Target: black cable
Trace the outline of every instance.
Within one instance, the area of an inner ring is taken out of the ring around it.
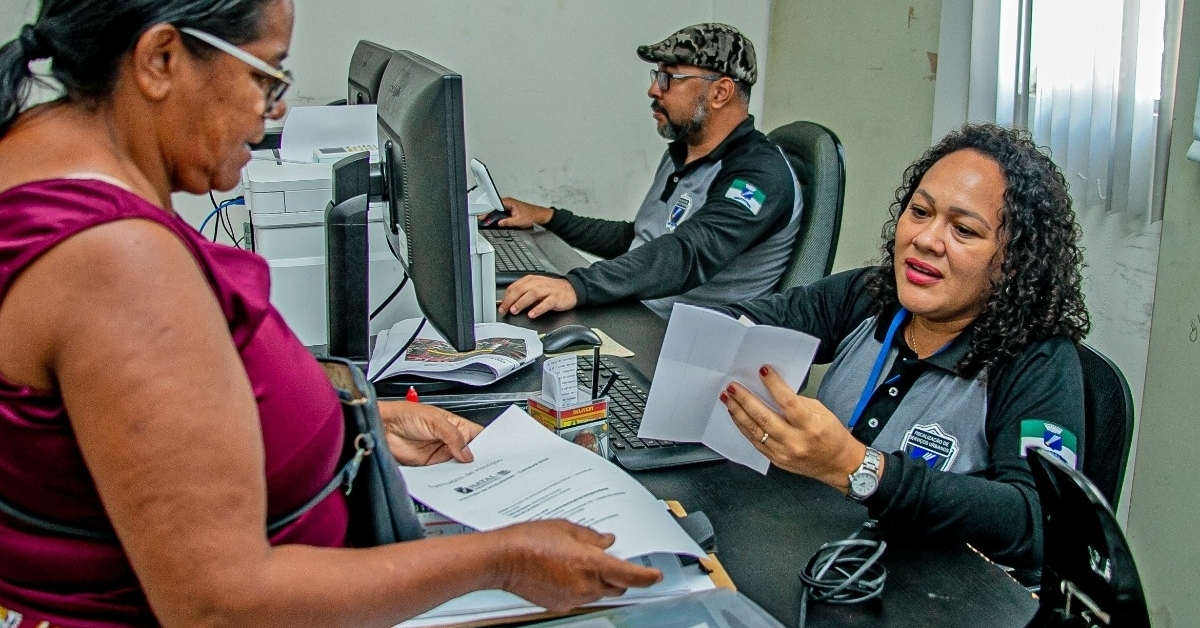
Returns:
[[[233,230],[231,220],[228,211],[230,204],[223,204],[222,209],[219,211],[218,218],[220,218],[223,229],[235,246],[237,246],[237,237]]]
[[[861,532],[874,528],[875,521],[868,521],[861,528],[846,539],[824,544],[810,559],[798,576],[801,582],[800,609],[797,624],[798,628],[805,628],[809,600],[834,604],[852,604],[864,602],[881,595],[887,575],[886,567],[878,562],[886,548],[886,542],[857,538]]]
[[[406,274],[397,287],[392,292],[389,296],[385,298],[381,304],[371,313],[369,318],[372,320],[377,316],[388,306],[407,284],[409,278]]]
[[[248,220],[250,229],[249,236],[250,252],[256,252],[256,245],[254,227],[253,216],[253,212],[247,211]]]

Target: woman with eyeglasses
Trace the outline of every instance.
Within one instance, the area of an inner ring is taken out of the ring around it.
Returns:
[[[34,21],[0,49],[0,402],[0,501],[46,520],[78,528],[114,530],[117,542],[90,540],[33,527],[0,510],[0,623],[7,627],[170,625],[391,625],[471,590],[502,588],[548,608],[563,609],[657,581],[659,573],[604,554],[613,539],[563,521],[535,522],[489,532],[364,549],[344,549],[349,513],[339,490],[269,538],[264,523],[304,504],[333,476],[343,442],[342,411],[325,375],[269,303],[267,264],[253,254],[207,241],[172,210],[171,193],[231,189],[250,156],[247,145],[262,136],[265,118],[281,118],[290,75],[279,68],[287,54],[294,19],[291,0],[44,0]],[[393,454],[406,465],[471,459],[467,444],[480,428],[441,410],[406,402],[380,404]],[[29,107],[30,63],[46,58],[62,92],[56,100]]]

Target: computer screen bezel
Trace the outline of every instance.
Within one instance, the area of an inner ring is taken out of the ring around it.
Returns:
[[[351,58],[347,78],[347,105],[362,104],[376,104],[384,74],[394,50],[385,46],[366,40],[360,40],[357,45]]]
[[[388,200],[385,218],[388,239],[397,255],[403,255],[423,315],[457,352],[475,349],[475,321],[470,242],[470,218],[467,205],[467,171],[461,75],[410,51],[394,51],[385,72],[378,104],[379,147]],[[405,237],[402,244],[398,235],[403,231]]]

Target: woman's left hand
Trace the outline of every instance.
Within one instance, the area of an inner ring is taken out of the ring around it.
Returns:
[[[775,411],[742,385],[732,382],[720,396],[738,429],[775,465],[788,471],[817,479],[844,492],[848,491],[848,477],[862,464],[866,449],[820,401],[796,394],[773,369],[764,366],[760,371],[761,378],[772,398],[782,410],[782,415]]]
[[[468,443],[483,430],[482,426],[434,406],[404,401],[380,401],[379,407],[390,451],[400,464],[411,466],[431,465],[453,459],[463,462],[473,462],[473,456],[467,447]]]

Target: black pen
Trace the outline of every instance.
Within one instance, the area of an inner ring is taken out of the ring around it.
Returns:
[[[600,390],[599,394],[596,398],[602,398],[606,396],[618,378],[618,373],[613,371],[610,375],[602,389]]]
[[[596,399],[598,390],[599,382],[600,346],[595,346],[593,349],[593,361],[592,368],[591,391],[592,399]]]

